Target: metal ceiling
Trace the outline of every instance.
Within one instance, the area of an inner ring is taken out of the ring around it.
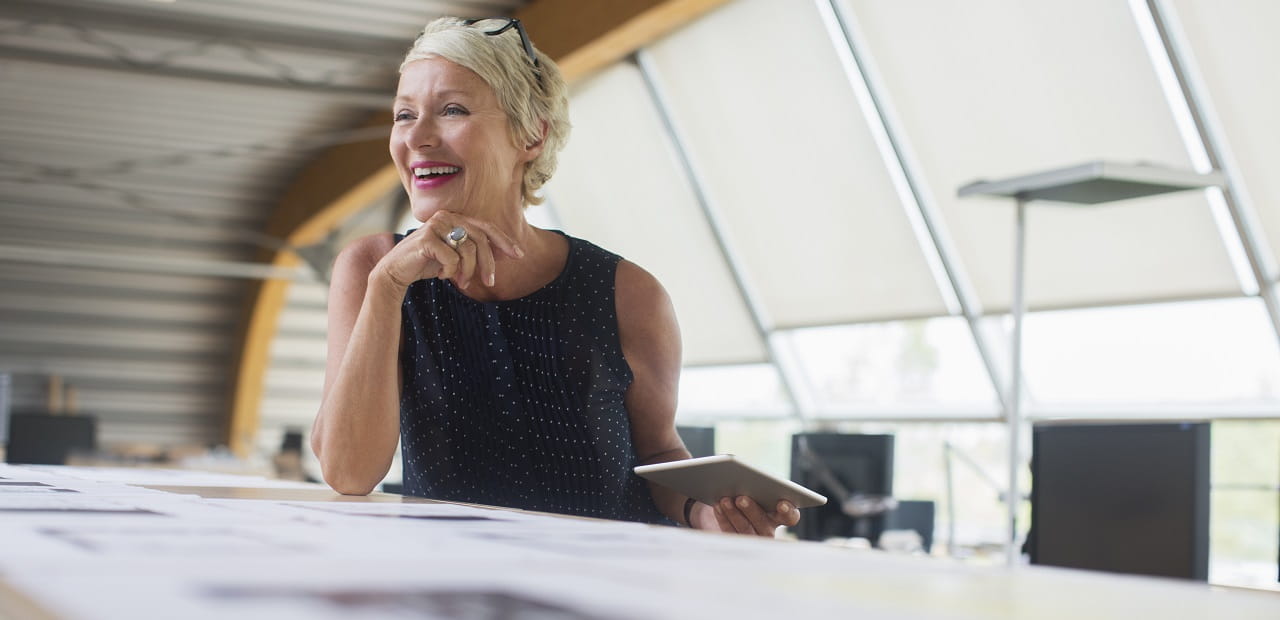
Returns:
[[[75,389],[80,410],[99,416],[102,442],[207,443],[222,439],[238,328],[251,278],[265,272],[251,263],[259,249],[278,243],[260,233],[279,196],[302,167],[325,146],[369,137],[369,130],[353,130],[390,99],[399,58],[421,26],[437,15],[481,16],[511,13],[523,0],[433,2],[417,0],[175,0],[8,0],[0,5],[0,371],[14,374],[14,410],[44,410],[48,377],[54,373]],[[284,354],[278,364],[316,371],[315,345],[323,346],[323,330],[296,326],[282,334],[312,353],[294,359]],[[314,314],[314,297],[324,286],[309,285],[294,306]]]

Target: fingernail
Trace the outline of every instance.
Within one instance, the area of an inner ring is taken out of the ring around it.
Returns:
[[[517,257],[522,257],[526,256],[524,251],[520,246],[516,245],[517,246],[513,246],[516,253]]]
[[[749,505],[749,500],[745,497],[739,497],[737,501],[739,507],[743,508],[747,508]]]
[[[785,514],[786,513],[790,512],[790,505],[784,503],[780,507],[780,512]]]
[[[732,508],[733,506],[733,502],[728,498],[724,498],[721,503],[724,508]]]
[[[491,272],[488,277],[488,286],[493,287],[496,281],[496,273]]]

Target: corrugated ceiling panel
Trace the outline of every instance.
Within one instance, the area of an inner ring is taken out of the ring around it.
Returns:
[[[17,0],[0,9],[0,206],[0,248],[9,250],[0,270],[0,369],[41,385],[54,373],[79,391],[82,410],[100,415],[103,441],[211,442],[224,433],[235,341],[249,281],[114,271],[107,265],[57,266],[35,263],[71,250],[113,257],[150,257],[161,272],[169,261],[194,260],[216,267],[254,261],[263,243],[259,233],[281,193],[321,148],[355,139],[371,139],[369,132],[351,132],[391,98],[398,56],[438,6],[408,0],[356,2],[155,2],[54,0],[39,3]],[[281,388],[291,398],[319,388],[324,356],[309,339],[323,338],[323,294],[317,321],[310,317],[289,328],[286,342],[298,350],[277,360],[286,372],[312,373],[301,385]],[[300,313],[314,315],[315,295],[300,288]],[[40,389],[25,391],[20,407],[42,408]],[[279,78],[332,82],[329,86],[289,86]],[[227,40],[227,31],[243,34],[243,40]]]
[[[59,214],[70,220],[143,217],[200,228],[210,226],[234,229],[248,228],[260,230],[267,214],[274,204],[273,200],[263,197],[232,202],[224,197],[194,196],[154,187],[142,192],[95,184],[81,185],[58,185],[54,179],[25,179],[6,180],[0,173],[0,193],[6,213],[34,208],[45,210],[45,214]]]
[[[297,304],[291,297],[291,302],[282,310],[279,321],[279,329],[282,334],[296,330],[305,330],[312,333],[325,333],[327,322],[324,305],[317,306],[309,305],[304,307]],[[291,294],[293,289],[299,287],[291,286]]]
[[[0,309],[57,314],[73,314],[86,320],[119,318],[147,320],[154,322],[161,322],[170,317],[189,323],[207,323],[214,327],[220,327],[234,323],[239,313],[228,307],[230,303],[216,303],[212,300],[195,298],[181,301],[160,301],[139,296],[133,299],[124,299],[99,297],[81,290],[69,289],[56,294],[45,290],[29,293],[11,288],[0,299]]]
[[[317,330],[302,330],[286,329],[283,324],[274,342],[274,351],[273,360],[287,360],[296,364],[308,363],[323,368],[326,360],[326,333],[323,329]]]
[[[0,279],[10,284],[15,284],[26,290],[43,290],[48,287],[66,287],[68,293],[82,292],[101,297],[132,299],[142,296],[158,300],[178,300],[219,305],[241,297],[243,290],[240,283],[226,279],[185,276],[181,277],[151,274],[121,273],[101,273],[82,270],[70,270],[40,265],[27,265],[12,263],[0,263]]]
[[[50,22],[27,25],[12,19],[0,19],[0,31],[5,44],[20,46],[35,56],[42,52],[69,53],[83,58],[109,61],[124,60],[144,66],[156,66],[267,78],[282,78],[304,84],[309,83],[374,87],[384,86],[395,73],[399,63],[394,57],[350,53],[333,50],[325,54],[316,54],[313,50],[280,48],[267,41],[251,44],[221,37],[198,40],[184,40],[166,32],[142,34],[104,31],[95,27],[90,16],[88,23],[71,24]],[[86,37],[84,28],[89,28],[92,35]]]
[[[160,5],[161,9],[195,16],[252,21],[257,23],[331,31],[367,34],[380,37],[405,39],[407,44],[426,22],[438,15],[480,16],[509,14],[525,2],[520,0],[275,0],[266,3],[255,0],[182,0]],[[104,4],[142,6],[155,6],[153,0],[98,0]]]
[[[184,242],[169,241],[162,238],[150,238],[133,235],[116,235],[22,227],[13,225],[0,232],[0,245],[21,246],[37,245],[42,248],[93,251],[117,252],[126,247],[130,256],[146,256],[161,260],[169,258],[217,260],[232,260],[246,256],[246,244],[232,244],[188,241]],[[32,238],[31,232],[41,232],[38,244],[27,243]]]
[[[327,287],[319,283],[295,283],[289,287],[288,300],[278,322],[278,332],[271,345],[271,362],[264,380],[263,398],[260,407],[261,425],[264,429],[287,428],[309,428],[320,405],[325,369],[326,333],[326,308]]]
[[[249,242],[242,230],[221,227],[202,222],[198,225],[188,222],[159,218],[144,212],[114,212],[107,215],[99,209],[86,208],[82,206],[42,205],[0,198],[0,209],[10,230],[22,229],[27,239],[38,239],[48,235],[52,238],[62,235],[69,238],[84,235],[91,235],[122,244],[137,242],[160,244],[189,244],[209,246],[242,246]]]

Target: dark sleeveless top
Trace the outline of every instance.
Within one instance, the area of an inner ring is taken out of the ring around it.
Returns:
[[[620,348],[615,303],[614,277],[620,257],[583,240],[567,236],[570,247],[565,268],[549,285],[521,299],[486,303],[467,298],[448,280],[420,280],[409,287],[404,300],[400,362],[403,379],[400,407],[404,489],[407,494],[439,499],[613,519],[671,523],[656,509],[647,486],[631,469],[638,464],[632,446],[629,417],[622,400],[633,376]]]

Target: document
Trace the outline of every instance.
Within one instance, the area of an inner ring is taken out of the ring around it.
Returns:
[[[1044,615],[1099,617],[1098,599],[1121,617],[1138,614],[1126,602],[1142,600],[1141,616],[1275,618],[1275,601],[1185,587],[1156,580],[1022,569],[1011,573],[943,561],[634,523],[575,518],[447,503],[362,501],[351,497],[324,501],[280,501],[268,499],[211,499],[132,486],[129,482],[156,478],[94,469],[1,466],[0,517],[0,578],[59,618],[295,619],[430,618],[549,618],[579,620],[660,620],[668,618],[960,618]],[[205,478],[181,474],[177,478],[205,483]]]

